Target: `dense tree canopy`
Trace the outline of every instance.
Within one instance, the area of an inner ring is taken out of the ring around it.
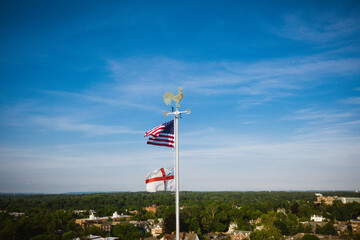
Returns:
[[[318,236],[312,235],[307,234],[303,236],[302,240],[321,240],[317,237]]]
[[[104,236],[110,235],[96,228],[81,229],[79,225],[75,224],[75,219],[88,217],[90,208],[96,211],[96,216],[110,216],[115,212],[127,214],[132,210],[137,210],[139,214],[133,215],[132,220],[142,220],[163,218],[165,222],[165,228],[168,233],[174,231],[174,218],[175,210],[173,193],[165,192],[152,193],[140,192],[134,193],[123,192],[119,193],[67,194],[51,195],[0,195],[0,223],[2,227],[0,231],[0,239],[60,239],[65,240],[94,234]],[[315,214],[322,215],[328,219],[346,221],[355,218],[360,215],[360,203],[354,203],[344,204],[338,200],[331,206],[321,204],[315,205],[316,196],[310,192],[181,192],[180,204],[183,208],[180,213],[182,231],[195,231],[202,239],[205,233],[214,232],[226,232],[231,222],[236,222],[239,230],[253,230],[260,225],[264,225],[264,231],[254,231],[252,235],[253,239],[265,239],[270,236],[276,237],[286,235],[291,235],[301,232],[311,232],[311,226],[301,225],[300,221],[309,220],[311,215]],[[116,236],[122,239],[138,239],[147,236],[132,225],[117,225],[113,230],[112,236]],[[317,228],[317,232],[327,234],[335,234],[331,223],[322,227]],[[158,206],[156,214],[145,211],[144,207],[154,205]],[[331,193],[331,195],[346,196],[359,196],[359,194],[347,192],[341,193]],[[8,214],[10,212],[25,212],[24,216],[15,217]],[[74,209],[86,210],[86,213],[75,214]],[[261,219],[261,223],[256,223],[256,219]],[[277,209],[284,209],[277,213]]]

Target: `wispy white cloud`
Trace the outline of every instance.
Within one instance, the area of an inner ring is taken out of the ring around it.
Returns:
[[[349,97],[351,98],[344,99],[343,102],[347,104],[359,105],[360,103],[360,97]]]
[[[285,24],[282,30],[278,32],[281,36],[292,39],[297,40],[315,42],[321,43],[330,42],[337,40],[340,38],[345,39],[355,33],[358,33],[360,29],[359,24],[359,19],[351,17],[343,18],[339,18],[335,16],[329,14],[325,15],[320,14],[315,17],[311,17],[311,21],[306,20],[302,18],[298,15],[288,15],[284,17]]]
[[[3,106],[0,110],[0,124],[2,125],[14,127],[22,127],[26,125],[24,121],[24,115],[34,112],[34,108],[36,105],[37,101],[32,99],[31,100],[23,101],[22,102],[12,106]]]
[[[309,89],[316,88],[322,85],[329,84],[329,80],[336,81],[334,77],[343,77],[343,81],[347,77],[360,73],[360,58],[332,58],[316,55],[316,56],[273,59],[247,63],[238,61],[201,62],[203,63],[184,62],[166,58],[155,58],[147,59],[143,58],[116,60],[109,60],[111,74],[116,81],[111,88],[139,104],[150,101],[156,97],[160,99],[163,93],[169,91],[176,91],[179,86],[183,87],[185,95],[201,96],[205,98],[212,97],[216,99],[224,96],[241,97],[241,100],[235,100],[240,109],[246,109],[272,102],[277,100],[301,95],[306,88],[306,95]]]
[[[112,74],[117,81],[114,87],[124,94],[131,96],[139,95],[138,99],[142,99],[147,96],[161,95],[169,89],[177,89],[178,86],[182,86],[186,90],[204,95],[218,95],[233,94],[256,95],[274,95],[288,93],[304,88],[304,82],[308,88],[310,83],[317,85],[324,81],[324,78],[333,74],[344,76],[348,76],[359,72],[360,59],[356,58],[350,59],[326,59],[319,56],[313,56],[315,57],[275,59],[253,63],[235,62],[227,62],[223,61],[219,62],[197,63],[182,62],[164,58],[146,59],[127,59],[119,61],[112,60],[110,65]],[[161,66],[157,68],[153,66]]]
[[[332,142],[339,142],[344,141],[353,142],[354,138],[358,137],[356,133],[360,130],[360,122],[358,119],[359,115],[355,111],[337,110],[327,110],[307,109],[303,109],[297,111],[292,115],[285,116],[278,120],[283,121],[296,121],[300,123],[299,127],[295,130],[293,138],[305,140],[309,142],[313,142],[313,139],[317,139],[321,140],[325,142],[331,141]]]
[[[281,99],[296,96],[306,89],[328,83],[327,77],[341,76],[345,77],[360,73],[360,59],[356,58],[347,59],[343,58],[331,60],[317,56],[304,58],[278,59],[266,60],[250,63],[225,61],[196,63],[179,61],[165,58],[109,60],[109,73],[115,81],[104,84],[94,85],[90,88],[79,92],[45,91],[40,92],[57,99],[49,102],[29,99],[15,106],[1,109],[1,120],[4,125],[21,125],[25,126],[31,124],[58,131],[73,131],[96,135],[138,132],[127,127],[125,122],[120,126],[94,123],[95,118],[104,114],[104,108],[109,113],[118,111],[119,106],[129,109],[138,109],[162,114],[163,110],[159,105],[162,101],[162,95],[168,91],[176,92],[179,86],[183,86],[185,94],[194,95],[198,99],[207,99],[211,96],[214,100],[225,95],[235,97],[232,101],[236,103],[239,108],[246,109]],[[303,120],[310,117],[319,116],[320,112],[310,112],[307,116],[298,114],[291,117]],[[344,102],[354,104],[358,103],[358,98],[349,98]],[[68,117],[72,113],[77,116]],[[241,95],[241,99],[236,98]]]
[[[119,134],[127,133],[128,134],[140,134],[144,132],[142,132],[126,128],[126,127],[115,126],[105,125],[100,125],[85,123],[74,119],[70,117],[51,117],[31,116],[30,121],[34,124],[44,128],[54,130],[61,131],[82,132],[88,134],[96,135]]]
[[[105,105],[109,105],[115,107],[121,107],[121,106],[130,108],[134,108],[149,111],[161,111],[161,109],[150,104],[143,104],[139,103],[135,100],[123,97],[124,96],[117,96],[117,92],[113,92],[113,86],[109,86],[107,87],[102,87],[102,90],[96,89],[95,91],[91,89],[88,90],[84,93],[69,92],[61,91],[40,91],[46,94],[56,96],[69,99],[72,101],[75,101],[75,99],[83,100],[84,102],[91,103],[96,103]]]
[[[355,115],[351,112],[338,112],[322,110],[318,110],[311,108],[309,109],[303,109],[296,111],[293,115],[284,117],[279,120],[310,120],[312,121],[317,120],[315,121],[321,120],[321,123],[328,122],[336,122]]]
[[[197,132],[183,133],[181,152],[182,189],[191,190],[264,190],[267,186],[263,181],[267,178],[271,178],[271,188],[275,190],[283,190],[281,186],[276,184],[275,178],[282,182],[291,179],[291,184],[286,186],[291,190],[309,190],[309,186],[316,188],[329,188],[329,182],[320,184],[317,181],[322,179],[326,174],[344,176],[345,181],[354,182],[357,178],[345,177],[356,173],[360,166],[357,157],[360,153],[360,137],[337,138],[337,135],[328,136],[318,135],[294,138],[288,137],[280,142],[273,139],[256,138],[225,131],[221,129],[205,129]],[[48,177],[54,181],[48,184],[54,185],[58,177],[64,172],[75,172],[67,177],[67,181],[73,180],[74,184],[71,189],[75,188],[82,188],[83,180],[94,182],[88,177],[99,176],[104,173],[110,178],[118,182],[127,181],[123,189],[144,190],[144,176],[155,167],[172,164],[173,152],[168,149],[158,148],[145,148],[141,151],[131,151],[93,152],[93,144],[80,146],[81,152],[78,147],[69,147],[65,152],[63,148],[0,149],[0,164],[2,169],[10,173],[25,174],[21,178],[31,183],[33,174],[45,175],[50,172],[55,176]],[[318,185],[312,185],[304,182],[303,177],[310,173],[314,173],[313,179]],[[221,182],[221,186],[208,184],[216,173]],[[341,172],[345,166],[352,166],[348,172]],[[201,170],[201,177],[194,173],[194,169]],[[110,190],[118,189],[116,185],[111,185]],[[348,189],[355,188],[355,184],[349,184]],[[242,185],[243,180],[247,182],[247,186]],[[129,174],[129,169],[137,169]],[[83,173],[79,174],[80,168]],[[312,169],[316,169],[316,173]]]

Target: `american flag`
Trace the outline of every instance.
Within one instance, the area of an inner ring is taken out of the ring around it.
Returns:
[[[147,132],[146,132],[144,137],[150,136],[150,137],[147,142],[147,144],[162,146],[175,148],[174,139],[174,120],[171,121],[167,122],[160,125],[154,128]]]

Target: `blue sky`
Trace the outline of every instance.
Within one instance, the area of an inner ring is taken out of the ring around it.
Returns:
[[[184,109],[191,108],[192,113],[180,119],[180,190],[204,191],[291,190],[354,190],[360,188],[360,7],[359,1],[120,1],[0,1],[0,192],[41,192],[54,193],[84,191],[145,191],[144,179],[148,172],[172,165],[174,158],[173,149],[146,145],[144,132],[170,119],[163,115],[170,108],[163,103],[162,96],[167,91],[177,92],[179,86],[183,87],[184,97],[181,103]]]

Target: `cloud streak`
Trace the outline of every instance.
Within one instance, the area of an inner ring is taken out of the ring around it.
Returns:
[[[360,62],[360,58],[346,59],[325,59],[320,56],[313,56],[315,57],[275,59],[253,63],[233,62],[187,63],[164,58],[148,59],[132,59],[117,61],[111,61],[111,68],[112,74],[119,84],[113,84],[122,92],[130,96],[139,95],[145,95],[149,96],[160,95],[165,91],[164,87],[153,85],[154,82],[166,83],[167,88],[176,88],[180,85],[190,91],[205,95],[218,95],[233,94],[256,95],[277,95],[280,91],[291,92],[302,89],[310,83],[321,84],[325,77],[335,74],[341,76],[348,76],[359,73]],[[163,69],[168,67],[170,61],[171,70]],[[153,69],[152,65],[161,67]]]
[[[348,98],[344,100],[342,101],[347,104],[358,105],[360,104],[360,97],[351,97],[349,98]]]
[[[284,25],[283,29],[279,33],[279,35],[286,38],[303,41],[320,43],[333,42],[339,39],[343,39],[351,36],[356,33],[359,33],[360,29],[359,24],[359,18],[350,17],[346,17],[341,19],[330,14],[314,17],[314,21],[306,21],[298,15],[288,15],[284,17]]]
[[[68,117],[36,117],[34,116],[29,119],[33,124],[53,130],[59,131],[82,132],[88,134],[96,135],[119,134],[141,134],[142,132],[129,129],[125,127],[115,126],[103,125],[99,125],[84,123],[81,122]]]

